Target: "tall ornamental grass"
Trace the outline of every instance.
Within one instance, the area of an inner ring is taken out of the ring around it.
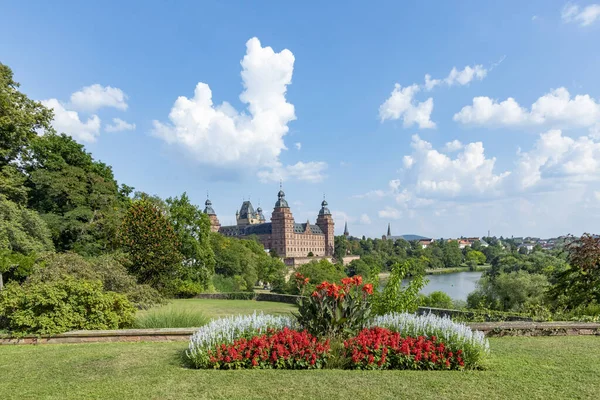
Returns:
[[[178,328],[201,327],[210,321],[205,315],[197,311],[177,310],[168,310],[149,311],[137,317],[134,323],[134,328],[145,329],[172,328]]]
[[[186,355],[195,368],[207,368],[210,364],[208,350],[214,349],[218,346],[224,344],[232,344],[236,340],[242,338],[250,339],[254,336],[265,334],[268,329],[282,330],[285,326],[291,329],[298,329],[299,325],[294,317],[290,316],[284,316],[266,315],[262,313],[258,314],[255,312],[251,315],[246,315],[232,316],[214,320],[202,327],[192,335]]]
[[[484,361],[489,353],[489,343],[482,332],[473,330],[464,324],[453,322],[449,317],[440,317],[430,314],[421,316],[405,313],[389,313],[384,315],[374,317],[369,324],[372,327],[382,327],[399,333],[404,337],[408,336],[413,337],[423,336],[429,338],[434,336],[443,342],[446,346],[454,351],[462,350],[465,364],[465,368],[470,368],[472,369],[481,368]]]

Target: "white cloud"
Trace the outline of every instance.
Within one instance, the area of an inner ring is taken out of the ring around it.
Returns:
[[[214,106],[212,99],[212,91],[208,85],[201,82],[197,84],[192,99],[181,95],[175,102],[169,115],[169,123],[154,121],[153,134],[167,143],[176,146],[193,157],[197,162],[218,168],[241,169],[273,168],[272,172],[262,170],[259,176],[264,180],[272,180],[272,176],[293,177],[310,181],[318,181],[322,179],[314,175],[315,171],[322,171],[327,164],[320,162],[298,163],[292,166],[282,166],[279,160],[280,152],[286,149],[284,138],[288,131],[288,124],[296,118],[293,104],[286,101],[287,86],[291,84],[295,58],[291,51],[285,49],[277,53],[270,47],[262,47],[258,38],[252,38],[246,42],[246,54],[241,62],[244,91],[240,95],[240,100],[247,105],[247,112],[239,112],[226,102]]]
[[[378,213],[379,218],[399,220],[402,216],[402,212],[395,208],[387,206],[384,210],[380,210]]]
[[[322,182],[326,177],[324,173],[325,169],[327,169],[327,163],[323,162],[297,162],[296,164],[284,166],[280,163],[271,167],[267,170],[262,170],[258,172],[258,176],[261,182],[265,183],[270,182],[277,182],[281,180],[285,181],[296,180],[304,181],[314,183]]]
[[[369,216],[368,215],[363,213],[360,217],[359,220],[360,224],[365,225],[370,225],[372,222]]]
[[[454,159],[434,149],[430,143],[421,139],[418,135],[414,135],[411,144],[413,152],[410,156],[414,162],[405,171],[414,181],[414,192],[423,197],[450,197],[463,196],[467,194],[474,195],[488,194],[495,191],[510,173],[505,172],[498,174],[494,173],[495,158],[486,158],[482,142],[468,143]]]
[[[458,70],[454,66],[447,77],[443,79],[432,79],[429,74],[425,74],[425,89],[429,91],[435,87],[443,83],[449,86],[458,85],[465,86],[475,79],[479,80],[483,80],[487,75],[488,70],[481,65],[474,65],[473,67],[467,66],[462,70]]]
[[[121,89],[108,86],[104,87],[99,84],[94,84],[81,89],[70,96],[70,105],[73,109],[81,111],[92,112],[96,111],[101,108],[110,107],[118,109],[123,111],[127,110],[128,106],[126,102],[127,97]]]
[[[55,129],[58,133],[64,133],[70,135],[76,140],[88,142],[94,142],[99,134],[100,132],[101,120],[97,115],[93,115],[84,122],[81,120],[78,111],[68,110],[65,105],[60,102],[56,99],[41,100],[41,102],[44,106],[53,110],[54,114],[54,118],[52,124]]]
[[[394,120],[403,119],[403,125],[408,128],[417,123],[420,129],[429,128],[434,128],[435,124],[430,118],[433,107],[433,99],[429,98],[423,102],[417,102],[414,98],[415,94],[421,90],[417,84],[402,88],[400,84],[396,84],[390,96],[379,108],[379,115],[382,122],[389,119]]]
[[[600,20],[600,4],[591,4],[587,6],[582,9],[577,5],[572,3],[567,3],[563,9],[561,15],[562,21],[565,23],[577,23],[583,27],[588,26],[594,23],[595,21]]]
[[[462,143],[458,140],[455,139],[455,140],[448,142],[445,145],[445,151],[448,152],[455,152],[462,149],[464,147]]]
[[[299,142],[297,142],[294,144],[296,148],[298,151],[301,150],[302,146],[303,145]]]
[[[112,125],[106,125],[105,127],[105,131],[108,132],[116,132],[134,130],[136,129],[136,125],[133,123],[129,123],[119,118],[114,118],[112,119],[113,123]]]
[[[533,148],[528,152],[520,152],[516,172],[520,187],[525,189],[537,185],[547,188],[553,189],[565,183],[571,184],[579,182],[586,182],[600,180],[600,143],[587,136],[582,136],[574,139],[569,137],[563,136],[561,130],[551,130],[540,135]]]
[[[537,99],[531,106],[530,110],[522,107],[512,98],[499,102],[488,97],[474,97],[472,105],[463,107],[453,118],[457,122],[474,125],[507,126],[521,127],[526,126],[537,126],[551,124],[555,126],[567,128],[584,127],[591,127],[600,122],[600,103],[587,94],[583,95],[576,95],[573,99],[566,88],[562,87],[550,92]]]

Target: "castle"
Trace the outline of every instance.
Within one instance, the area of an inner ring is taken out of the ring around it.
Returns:
[[[230,226],[221,226],[210,200],[206,199],[204,213],[208,215],[211,223],[211,231],[220,233],[224,236],[242,238],[252,235],[256,235],[265,248],[270,251],[274,251],[281,258],[302,258],[311,255],[317,257],[332,257],[334,252],[334,222],[327,202],[323,200],[317,217],[316,224],[311,224],[308,220],[304,223],[296,223],[285,197],[285,193],[280,189],[271,217],[271,222],[266,222],[260,207],[255,210],[250,201],[244,201],[239,211],[236,212],[236,225]]]

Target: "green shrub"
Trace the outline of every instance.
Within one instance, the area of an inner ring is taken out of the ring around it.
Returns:
[[[78,280],[71,277],[49,282],[27,283],[20,285],[16,283],[9,283],[0,294],[0,315],[4,316],[3,326],[10,331],[17,334],[56,334],[75,329],[93,330],[98,329],[115,329],[128,327],[132,324],[135,311],[134,307],[125,296],[112,292],[105,292],[100,281],[92,281]]]
[[[389,278],[382,292],[376,292],[373,298],[373,312],[378,315],[394,312],[415,312],[419,304],[419,292],[427,281],[423,279],[423,274],[418,274],[414,275],[409,284],[404,288],[401,281],[406,277],[409,270],[416,270],[410,261],[401,264],[397,263],[393,265]]]
[[[184,310],[178,310],[169,309],[165,310],[148,311],[135,319],[134,328],[145,329],[170,328],[178,328],[201,327],[208,323],[209,319],[200,312],[195,312]]]
[[[427,295],[420,295],[419,302],[421,306],[448,309],[452,309],[454,306],[452,298],[444,292],[440,291],[435,291]]]
[[[224,276],[219,274],[215,274],[212,279],[213,285],[216,291],[223,293],[234,292],[238,292],[246,290],[247,286],[245,281],[242,277],[238,275],[234,276]]]
[[[159,304],[164,303],[164,299],[158,291],[148,285],[138,284],[134,276],[129,274],[126,267],[129,261],[125,255],[121,253],[109,254],[94,258],[87,259],[75,253],[57,253],[42,257],[34,267],[33,272],[27,280],[32,283],[41,282],[49,282],[63,279],[68,276],[85,280],[101,280],[104,290],[124,294],[138,309],[146,309]]]

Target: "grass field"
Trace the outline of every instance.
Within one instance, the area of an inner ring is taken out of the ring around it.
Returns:
[[[343,371],[337,370],[303,371],[256,370],[236,371],[189,370],[181,366],[180,352],[186,347],[186,343],[130,343],[22,346],[0,346],[0,394],[3,399],[88,399],[242,399],[363,399],[395,398],[435,399],[597,399],[600,390],[600,337],[509,337],[491,339],[492,355],[486,371],[453,372],[435,371]]]
[[[217,318],[228,315],[251,314],[255,311],[267,314],[287,314],[296,309],[295,305],[283,303],[262,301],[242,300],[198,299],[176,299],[171,301],[166,305],[138,312],[138,315],[142,316],[149,313],[161,313],[173,310],[188,312],[199,312],[210,319]]]

